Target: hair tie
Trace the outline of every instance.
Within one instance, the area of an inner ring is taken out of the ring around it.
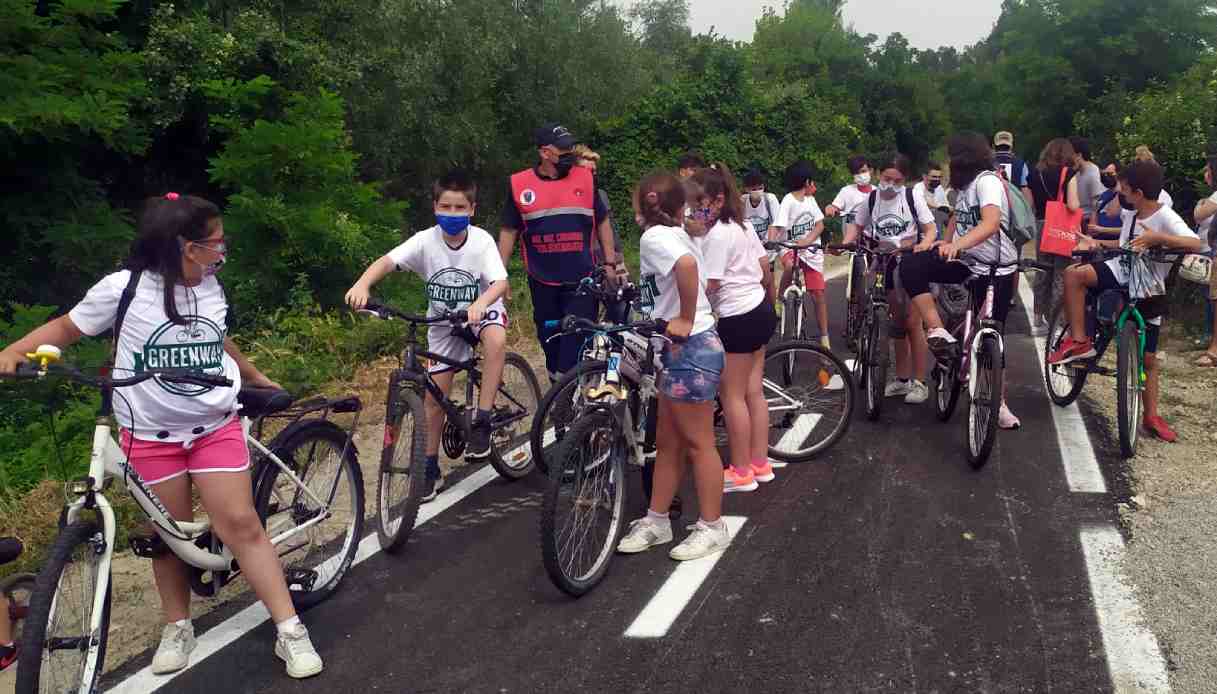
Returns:
[[[176,201],[180,198],[179,194],[175,192],[169,192],[164,195],[164,199],[172,201]]]

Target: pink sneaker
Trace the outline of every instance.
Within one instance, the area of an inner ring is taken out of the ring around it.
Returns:
[[[724,493],[739,492],[749,492],[758,489],[758,485],[751,469],[744,474],[738,473],[733,466],[728,466],[724,471]]]
[[[760,465],[754,462],[750,465],[754,478],[758,482],[765,483],[773,481],[776,477],[773,471],[773,467],[770,462],[766,460]]]

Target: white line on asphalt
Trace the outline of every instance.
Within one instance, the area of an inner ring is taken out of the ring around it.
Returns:
[[[1166,694],[1171,692],[1165,664],[1156,637],[1145,625],[1142,613],[1131,586],[1124,578],[1121,569],[1125,549],[1123,539],[1117,530],[1110,526],[1082,527],[1079,532],[1113,688],[1117,694]]]
[[[704,558],[681,562],[624,633],[625,638],[658,638],[663,637],[705,580],[726,550]],[[739,532],[748,518],[739,516],[723,516],[734,541],[738,541]]]
[[[199,636],[195,650],[191,653],[191,662],[197,664],[271,618],[262,602],[258,601]],[[499,476],[491,466],[485,466],[467,477],[430,503],[421,507],[414,528],[419,527]],[[153,675],[149,665],[108,691],[116,694],[120,693],[139,694],[156,691],[187,670],[167,675]],[[352,567],[379,553],[381,549],[376,533],[372,533],[361,540]],[[267,662],[266,667],[280,667],[277,662]]]
[[[1105,494],[1107,489],[1081,414],[1076,402],[1062,409],[1049,401],[1049,407],[1053,418],[1067,482],[1072,492]],[[1019,284],[1020,299],[1029,321],[1033,326],[1035,321],[1033,313],[1034,297],[1026,277]],[[1036,348],[1035,357],[1043,378],[1042,362],[1046,342],[1045,338],[1037,337],[1034,341]]]

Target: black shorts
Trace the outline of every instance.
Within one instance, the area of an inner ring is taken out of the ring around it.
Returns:
[[[1108,290],[1126,291],[1127,287],[1119,283],[1111,269],[1105,262],[1096,262],[1090,264],[1096,274],[1097,284],[1089,290],[1096,296]],[[1160,325],[1147,321],[1145,335],[1145,353],[1157,353],[1160,334]]]
[[[734,316],[719,318],[717,325],[717,331],[726,353],[739,354],[750,354],[766,346],[777,328],[778,318],[772,304],[765,297],[756,307],[745,313]]]

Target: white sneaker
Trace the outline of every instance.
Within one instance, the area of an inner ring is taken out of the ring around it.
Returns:
[[[831,349],[830,344],[830,338],[826,335],[821,335],[820,342],[821,346],[825,349]]]
[[[301,623],[296,625],[288,632],[279,634],[275,646],[275,654],[286,662],[287,675],[295,679],[302,679],[319,674],[323,668],[323,664],[310,639],[306,627]]]
[[[921,404],[927,401],[929,397],[929,390],[926,383],[912,378],[908,392],[904,400],[906,404]]]
[[[885,386],[884,397],[892,397],[907,396],[911,390],[911,381],[904,381],[897,379],[891,381]]]
[[[190,654],[196,646],[196,641],[192,624],[188,622],[184,628],[175,623],[171,623],[164,626],[160,643],[151,665],[153,674],[160,675],[176,672],[185,668],[188,664]]]
[[[682,542],[668,553],[671,558],[678,561],[685,561],[701,558],[724,550],[730,543],[731,538],[724,521],[720,519],[716,524],[718,528],[699,521],[691,527],[693,532]]]
[[[629,554],[639,553],[658,545],[669,543],[673,540],[673,535],[670,520],[662,520],[651,519],[648,515],[631,522],[627,535],[618,543],[617,552]]]
[[[1006,403],[1003,400],[999,410],[998,425],[1000,429],[1007,430],[1014,430],[1021,428],[1021,422],[1009,409]]]

